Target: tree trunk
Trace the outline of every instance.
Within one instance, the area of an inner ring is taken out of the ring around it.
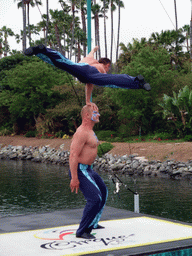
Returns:
[[[113,46],[113,11],[112,7],[113,5],[113,1],[111,0],[111,49],[110,58],[112,63]]]
[[[46,5],[47,9],[47,14],[46,27],[45,43],[46,47],[48,43],[48,32],[49,18],[49,0],[47,0],[46,4],[47,3]]]
[[[29,3],[27,3],[27,16],[28,30],[29,42],[29,46],[31,46],[31,37],[30,24],[29,14],[29,10],[30,6],[29,8]]]
[[[96,28],[97,40],[97,44],[99,48],[98,50],[99,60],[101,57],[100,45],[100,41],[99,26],[99,18],[97,13],[96,18]]]
[[[103,1],[104,9],[104,34],[105,48],[105,56],[107,59],[107,43],[106,28],[106,11],[105,4],[106,6],[106,1],[105,0]]]
[[[192,0],[191,3],[191,15],[190,28],[190,52],[191,62],[192,60]],[[192,70],[192,67],[191,68]]]
[[[74,41],[74,33],[75,19],[75,6],[72,2],[72,13],[73,17],[72,22],[72,37],[71,41],[70,54],[70,60],[72,57],[72,52]]]
[[[120,36],[120,0],[119,0],[118,7],[118,25],[117,38],[117,42],[116,57],[116,63],[118,59],[119,42]]]
[[[55,33],[58,45],[60,53],[61,52],[64,56],[64,54],[61,43],[60,36],[57,24],[55,24]]]
[[[25,51],[26,47],[26,5],[24,4],[24,0],[22,0],[22,4],[23,16],[23,53]]]
[[[8,46],[7,48],[8,41],[7,43],[7,36],[9,35],[6,34],[6,30],[4,33],[4,40],[5,44],[4,51],[4,57],[7,57],[7,50]]]
[[[86,35],[86,23],[85,14],[83,9],[83,5],[81,8],[81,12],[82,26],[83,30],[85,33]],[[84,58],[86,55],[86,44],[87,43],[83,42],[83,52]]]
[[[178,30],[178,26],[177,17],[177,11],[176,0],[174,0],[175,14],[176,28],[176,32]]]

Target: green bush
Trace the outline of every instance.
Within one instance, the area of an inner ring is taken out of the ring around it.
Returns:
[[[64,138],[62,137],[66,134],[64,133],[66,132],[60,131],[55,133],[55,137],[60,138]]]
[[[25,135],[25,137],[36,137],[37,132],[35,131],[28,131]]]
[[[111,138],[116,136],[116,132],[109,130],[102,130],[97,132],[96,133],[96,134],[99,140],[107,141],[108,139],[112,139]]]
[[[165,132],[160,132],[162,133],[156,133],[153,137],[154,140],[156,140],[160,138],[162,140],[169,140],[173,139],[173,135],[169,133]]]
[[[103,157],[101,156],[108,152],[114,147],[111,143],[105,142],[101,144],[98,146],[98,156],[101,157]]]
[[[186,135],[184,138],[185,141],[192,141],[192,135]]]
[[[0,136],[2,136],[11,135],[12,131],[8,130],[10,129],[5,128],[1,128],[0,132]]]

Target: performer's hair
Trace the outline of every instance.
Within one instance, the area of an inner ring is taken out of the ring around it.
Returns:
[[[82,120],[83,118],[85,114],[85,113],[89,112],[90,114],[91,110],[91,107],[89,105],[86,105],[82,108],[81,113]]]
[[[111,64],[111,60],[107,58],[100,58],[99,61],[99,63],[101,63],[105,65],[110,64]]]

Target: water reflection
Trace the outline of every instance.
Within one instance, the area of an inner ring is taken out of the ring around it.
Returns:
[[[84,203],[84,200],[81,194],[78,195],[78,201],[76,195],[71,193],[69,187],[69,182],[68,171],[65,167],[40,164],[29,162],[13,161],[9,162],[5,161],[1,161],[0,164],[0,215],[11,215],[28,213],[35,212],[42,212],[56,210],[60,209],[81,207]]]
[[[68,168],[62,166],[41,164],[24,161],[8,161],[0,160],[0,216],[10,216],[36,212],[42,212],[65,209],[68,208],[79,208],[84,206],[85,202],[81,193],[75,194],[70,192],[69,183]],[[186,181],[176,181],[164,179],[152,178],[138,178],[134,180],[128,176],[120,177],[127,186],[133,190],[137,189],[140,196],[140,212],[163,217],[188,222],[192,222],[192,185]],[[132,193],[128,191],[125,187],[121,186],[119,195],[114,194],[115,186],[107,173],[100,173],[106,184],[109,190],[109,197],[106,205],[133,211],[134,209],[134,197]]]

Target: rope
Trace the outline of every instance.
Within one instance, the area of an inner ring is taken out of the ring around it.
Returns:
[[[159,0],[159,1],[163,8],[170,20],[174,27],[175,28],[176,28],[175,25],[171,19],[168,13],[162,3],[161,0]]]
[[[82,104],[78,95],[72,82],[70,78],[68,73],[66,71],[68,79],[71,85],[78,100],[80,106],[82,107]]]

